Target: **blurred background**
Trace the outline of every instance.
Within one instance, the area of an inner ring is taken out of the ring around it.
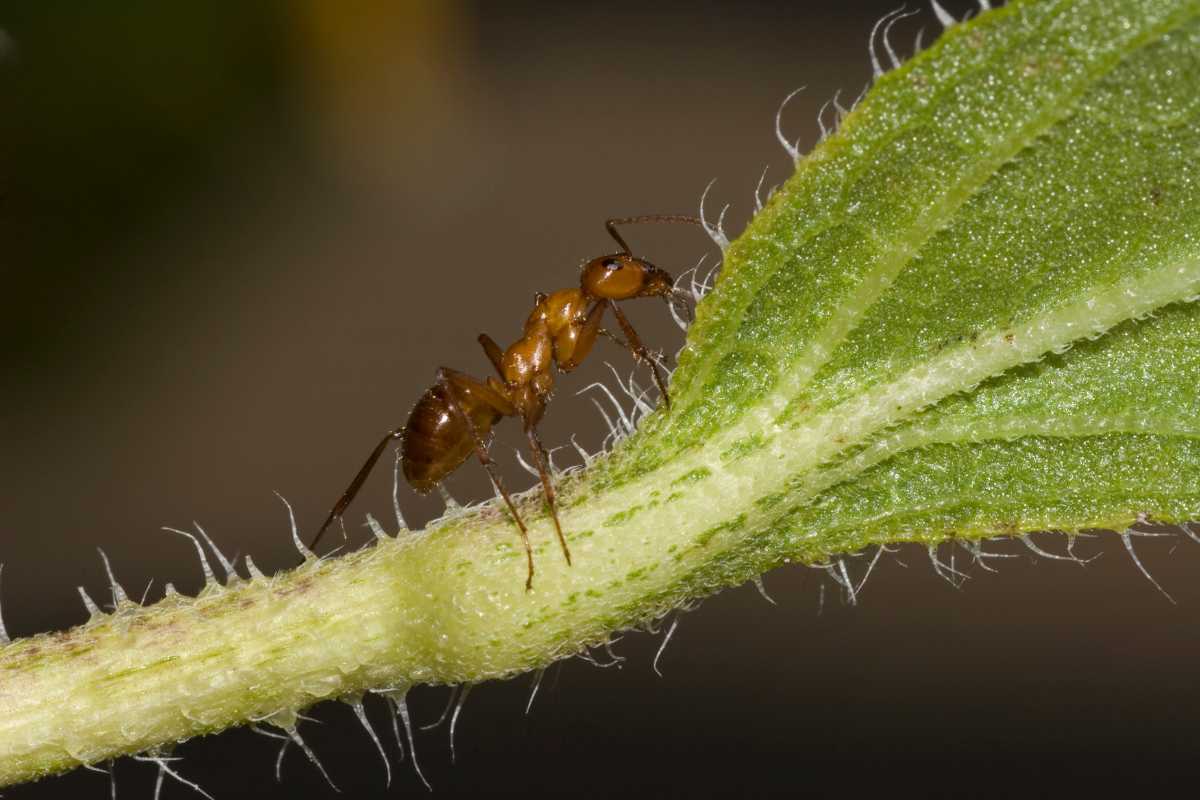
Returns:
[[[768,187],[791,173],[771,127],[781,99],[802,84],[808,87],[786,110],[784,127],[808,149],[817,137],[816,110],[839,89],[852,100],[870,77],[866,43],[872,23],[896,1],[563,4],[440,2],[161,3],[138,0],[122,3],[24,3],[0,7],[0,273],[5,291],[0,322],[3,615],[14,637],[84,622],[75,585],[104,598],[107,586],[95,548],[103,545],[130,594],[157,599],[166,580],[194,592],[201,580],[190,542],[158,530],[199,520],[223,548],[274,570],[296,565],[277,489],[294,503],[303,529],[313,531],[382,433],[400,423],[441,364],[485,375],[477,332],[507,343],[516,335],[536,292],[572,285],[580,260],[612,249],[601,224],[608,215],[693,212],[705,184],[716,177],[710,208],[732,203],[727,229],[740,231],[764,166]],[[855,608],[845,606],[826,575],[800,566],[765,576],[777,608],[748,586],[725,592],[684,617],[654,676],[655,637],[631,633],[616,647],[625,664],[602,671],[578,659],[548,672],[530,716],[523,715],[529,679],[477,687],[459,719],[456,765],[450,766],[444,728],[419,735],[419,757],[439,796],[496,793],[535,795],[889,794],[1030,796],[1116,785],[1167,788],[1195,771],[1200,548],[1183,538],[1137,539],[1140,557],[1180,604],[1173,607],[1136,571],[1116,538],[1080,542],[1089,566],[1035,559],[1017,545],[995,575],[975,568],[961,590],[936,577],[923,550],[882,559]],[[217,797],[333,796],[294,748],[279,786],[272,780],[276,743],[241,730],[182,745],[176,769]],[[348,796],[385,796],[382,764],[348,709],[330,703],[302,731]],[[606,429],[580,389],[628,359],[605,343],[596,359],[564,381],[543,429],[546,442],[598,445]],[[635,250],[677,273],[713,249],[693,228],[631,230]],[[84,771],[5,791],[8,798],[108,796],[107,777]],[[658,305],[629,308],[645,340],[674,353],[683,338]],[[152,796],[154,766],[123,761],[116,766],[120,797]],[[370,483],[347,522],[387,512],[388,469]],[[503,426],[494,451],[512,484],[532,481],[514,463],[517,426]],[[464,468],[449,484],[463,502],[490,494],[482,469]],[[920,26],[929,40],[940,28],[925,7],[894,34],[906,54]],[[418,689],[411,699],[419,723],[439,716],[446,690]],[[440,514],[441,502],[402,494],[410,523]],[[424,792],[407,765],[398,768],[392,795]],[[368,709],[383,734],[387,716],[378,705]],[[189,788],[167,784],[166,797],[190,797]],[[958,16],[972,4],[945,0]]]

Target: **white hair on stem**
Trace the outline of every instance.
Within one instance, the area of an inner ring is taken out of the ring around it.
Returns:
[[[105,762],[108,766],[107,769],[84,763],[79,765],[90,771],[107,775],[109,779],[110,789],[110,796],[112,800],[116,800],[116,791],[115,776],[112,770],[114,763],[111,759]]]
[[[569,440],[577,453],[581,458],[585,466],[590,465],[595,456],[588,453],[583,447],[579,445],[575,438],[575,434],[572,433]]]
[[[632,421],[606,384],[599,382],[594,382],[580,390],[579,394],[594,388],[599,388],[607,397],[617,413],[620,424],[621,438],[633,433],[635,428]],[[608,422],[611,430],[614,426],[605,413],[606,422]]]
[[[951,551],[951,561],[949,565],[942,562],[938,559],[937,550],[938,545],[934,544],[930,544],[927,549],[928,555],[937,575],[945,580],[957,589],[961,588],[968,576],[954,568],[954,558],[953,551]]]
[[[361,695],[349,699],[343,698],[343,702],[351,706],[352,710],[374,744],[385,766],[386,775],[385,786],[390,787],[392,776],[390,763],[385,750],[367,715]]]
[[[674,634],[678,626],[680,618],[678,612],[665,633],[652,662],[652,669],[660,678],[663,677],[659,667],[659,663],[663,653]]]
[[[698,304],[702,300],[706,293],[705,287],[701,284],[699,284],[695,281],[699,268],[707,258],[709,254],[704,254],[697,262],[695,266],[690,270],[692,274],[689,281],[690,285],[689,290],[693,298],[694,302]]]
[[[595,658],[590,652],[590,646],[586,646],[574,656],[585,661],[598,668],[606,669],[615,666],[619,666],[620,661],[614,660],[607,662],[602,662]]]
[[[398,446],[395,450],[395,456],[393,472],[393,482],[392,493],[393,509],[399,531],[407,530],[408,526],[402,514],[399,502],[400,475],[402,460],[402,449]]]
[[[714,277],[722,265],[720,261],[712,266],[706,274],[701,286],[702,293],[705,295],[712,290]]]
[[[760,595],[769,603],[772,605],[778,605],[771,596],[767,593],[762,576],[755,576],[752,581]]]
[[[445,507],[445,512],[442,519],[446,519],[454,515],[464,507],[451,494],[445,484],[438,484],[437,488]]]
[[[998,571],[991,567],[986,563],[985,559],[992,558],[1015,558],[1016,554],[1002,553],[988,553],[983,550],[980,542],[971,540],[959,539],[960,545],[972,555],[978,565],[983,569],[994,573]]]
[[[850,110],[841,105],[840,100],[842,89],[840,88],[835,91],[833,98],[833,103],[838,115],[838,124],[840,125],[847,115],[849,114]],[[858,102],[857,99],[852,106]]]
[[[451,685],[447,701],[442,711],[437,720],[432,723],[418,727],[419,730],[426,731],[435,729],[441,725],[448,719],[450,712],[453,708],[458,693],[463,686],[459,684]]]
[[[297,728],[293,726],[282,728],[293,743],[299,747],[309,760],[318,770],[332,789],[336,792],[340,793],[340,789],[334,783],[313,750],[307,744],[300,735]],[[282,752],[281,750],[280,761],[282,760]]]
[[[764,166],[764,167],[757,182],[754,194],[755,206],[755,213],[761,212],[763,205],[763,201],[761,196],[761,192],[764,181],[770,165],[768,164]]]
[[[882,39],[885,50],[891,63],[893,69],[898,68],[901,64],[901,60],[893,48],[890,42],[890,35],[892,27],[899,21],[915,15],[920,12],[917,8],[911,11],[894,16],[884,27],[882,34]]]
[[[838,558],[835,562],[809,565],[814,568],[822,569],[845,591],[847,602],[853,606],[857,605],[857,595],[855,586],[849,576],[844,559]],[[823,593],[821,599],[823,605]]]
[[[832,131],[826,124],[824,120],[824,115],[829,106],[831,105],[832,99],[825,101],[818,111],[817,120],[820,131],[818,138],[818,142],[823,142],[829,136]]]
[[[675,304],[672,302],[666,302],[670,316],[680,330],[685,333],[690,329],[690,324],[687,320],[680,316]]]
[[[369,512],[365,514],[365,526],[369,528],[378,541],[382,541],[389,538],[381,524]]]
[[[730,243],[723,229],[723,222],[730,205],[726,204],[719,214],[715,226],[710,224],[707,220],[705,210],[707,195],[718,179],[713,178],[707,185],[702,193],[699,204],[699,216],[702,228],[723,253],[727,249]]]
[[[623,436],[621,432],[614,424],[597,399],[592,398],[591,401],[601,415],[605,422],[608,429],[608,433],[602,442],[601,447],[601,451],[606,449],[612,444],[618,443]]]
[[[520,448],[514,448],[514,452],[518,463],[522,468],[525,471],[534,477],[540,478],[540,473],[523,458]]]
[[[110,585],[114,609],[125,603],[129,602],[128,596],[123,588],[116,579],[107,556],[101,548],[97,547],[97,551],[101,557]]]
[[[800,140],[798,137],[794,143],[785,136],[782,130],[782,115],[789,102],[798,94],[807,88],[803,86],[794,90],[784,98],[776,113],[775,124],[775,131],[777,139],[791,159],[793,163],[799,160],[800,154]]]
[[[315,554],[304,544],[299,535],[293,508],[283,495],[277,491],[272,491],[286,507],[288,513],[292,539],[295,547],[297,551],[305,561],[316,560]]]
[[[1053,560],[1059,560],[1077,563],[1082,566],[1089,562],[1094,557],[1087,559],[1082,559],[1072,553],[1065,556],[1052,553],[1041,548],[1034,542],[1028,533],[1019,537],[1020,541],[1030,550],[1035,554],[1042,557]]]
[[[252,724],[249,727],[251,731],[259,735],[269,738],[282,741],[282,744],[276,758],[275,769],[275,778],[277,783],[282,782],[282,761],[288,747],[291,743],[290,737],[270,731],[257,725]]]
[[[1178,605],[1173,598],[1158,582],[1140,560],[1133,547],[1132,536],[1136,535],[1145,536],[1164,536],[1170,534],[1135,531],[1131,529],[1119,534],[1130,557],[1138,569],[1155,588],[1173,605]]]
[[[958,22],[956,18],[951,15],[937,0],[930,0],[932,10],[939,23],[946,29],[950,28]]]
[[[192,542],[196,549],[202,570],[205,586],[219,586],[215,579],[211,565],[203,548],[196,536],[187,531],[163,525],[162,530],[178,534],[189,538]]]
[[[213,551],[224,572],[226,585],[236,582],[241,577],[237,574],[235,564],[225,556],[203,529],[198,522],[194,520],[193,524],[196,530]]]
[[[407,705],[407,688],[402,689],[392,688],[371,690],[375,693],[383,695],[389,703],[393,711],[394,716],[398,716],[403,724],[414,769],[419,778],[428,790],[432,790],[430,785],[420,769],[417,757],[411,719]],[[399,743],[399,732],[394,723],[393,726]]]
[[[636,428],[638,421],[647,414],[654,410],[644,399],[649,390],[643,389],[635,383],[634,376],[636,371],[631,371],[627,385],[622,379],[615,367],[609,361],[604,364],[609,368],[617,382],[617,386],[634,401],[634,407],[630,414],[630,421],[632,428]]]
[[[860,595],[869,577],[876,565],[882,554],[887,548],[882,545],[878,546],[874,555],[869,563],[867,568],[859,582],[855,588],[855,595]]]
[[[92,619],[99,617],[104,616],[104,613],[89,595],[83,586],[78,586],[77,589],[87,612]]]
[[[244,556],[244,561],[246,566],[247,572],[252,580],[258,579],[262,579],[266,577],[256,565],[249,553]]]
[[[539,690],[545,671],[545,666],[536,670],[525,710],[525,715],[528,716]]]
[[[611,663],[615,664],[619,667],[622,663],[626,661],[626,657],[617,655],[612,648],[613,643],[620,640],[620,636],[615,638],[605,641],[604,646],[607,654],[611,660]]]
[[[838,558],[837,563],[841,576],[841,583],[846,589],[850,605],[857,606],[857,594],[855,586],[850,578],[844,558]]]
[[[883,76],[885,72],[877,54],[875,46],[876,37],[879,31],[880,27],[887,23],[894,17],[899,14],[904,12],[905,8],[902,6],[901,8],[888,12],[874,23],[869,36],[868,51],[872,68],[873,79],[877,80]]]
[[[164,775],[168,775],[181,784],[187,786],[197,793],[211,800],[216,799],[196,783],[184,778],[168,766],[168,762],[180,761],[180,758],[149,754],[131,756],[134,760],[143,762],[156,764],[158,769],[154,797],[157,800],[160,796]]]
[[[458,719],[461,711],[473,687],[473,684],[464,684],[459,695],[450,719],[449,732],[450,755],[452,764],[456,763],[455,735]]]

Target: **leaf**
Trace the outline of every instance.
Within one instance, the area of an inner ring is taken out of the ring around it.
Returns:
[[[837,135],[800,164],[796,175],[732,247],[714,293],[704,301],[672,384],[679,409],[621,452],[613,472],[650,470],[708,440],[706,451],[745,447],[789,476],[745,522],[742,536],[772,530],[751,547],[754,572],[787,558],[820,559],[874,542],[992,536],[1041,529],[1123,528],[1140,516],[1183,521],[1200,512],[1197,435],[1200,323],[1193,301],[1200,286],[1200,33],[1195,2],[1020,2],[948,32],[929,52],[881,80]],[[1135,323],[1159,308],[1161,319]]]

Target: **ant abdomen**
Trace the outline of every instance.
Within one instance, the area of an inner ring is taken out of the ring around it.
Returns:
[[[453,408],[445,383],[439,381],[424,393],[413,408],[404,429],[401,447],[402,467],[406,479],[415,490],[423,494],[431,491],[475,452],[476,443],[465,417]],[[468,406],[462,410],[471,415],[477,434],[484,439],[490,439],[492,428],[502,415],[492,407],[475,404],[462,404]]]

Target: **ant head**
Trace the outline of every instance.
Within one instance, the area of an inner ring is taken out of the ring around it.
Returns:
[[[584,266],[581,278],[581,289],[587,296],[613,300],[622,300],[640,297],[668,296],[672,293],[674,281],[670,274],[644,260],[628,254],[613,254],[593,259]]]

